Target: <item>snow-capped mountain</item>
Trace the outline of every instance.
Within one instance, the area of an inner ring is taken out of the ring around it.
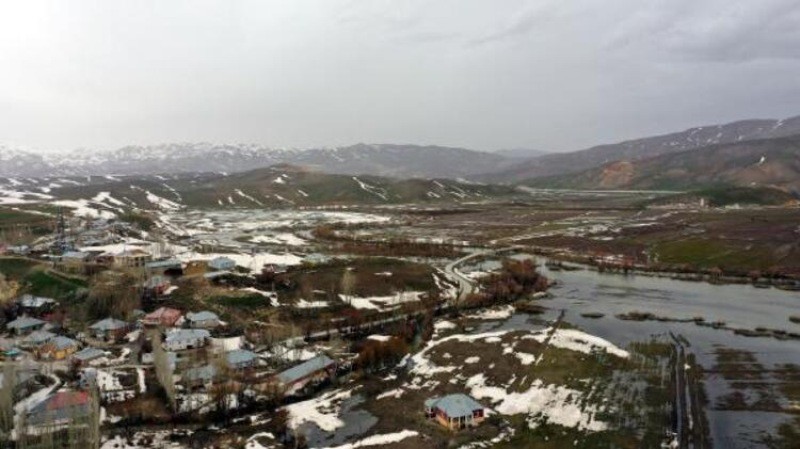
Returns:
[[[434,177],[457,178],[504,168],[510,163],[509,158],[494,154],[448,147],[386,144],[374,145],[362,144],[332,148],[292,149],[272,148],[260,145],[242,144],[177,143],[151,146],[126,146],[113,151],[76,150],[66,153],[52,153],[40,154],[0,146],[0,177],[37,177],[116,174],[143,174],[205,172],[240,172],[282,163],[302,165],[330,173],[349,174],[366,174],[401,177]]]

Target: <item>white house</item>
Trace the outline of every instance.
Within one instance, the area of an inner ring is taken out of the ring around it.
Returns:
[[[168,333],[164,342],[165,349],[169,351],[177,351],[204,347],[210,337],[210,333],[206,330],[202,329],[178,329]]]

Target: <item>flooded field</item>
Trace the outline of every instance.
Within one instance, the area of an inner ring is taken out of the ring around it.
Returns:
[[[620,320],[616,315],[634,311],[652,313],[657,316],[678,319],[704,318],[706,322],[724,322],[728,327],[749,329],[764,328],[790,332],[800,332],[800,326],[787,319],[797,312],[800,294],[774,289],[761,289],[739,285],[717,285],[638,276],[603,274],[588,270],[551,272],[543,265],[542,270],[550,277],[559,281],[561,286],[553,291],[555,297],[547,302],[552,314],[565,310],[565,319],[591,334],[599,336],[623,347],[633,342],[647,340],[650,335],[673,334],[687,342],[687,351],[694,355],[704,372],[703,381],[708,403],[705,407],[714,447],[727,448],[769,447],[764,442],[765,437],[773,435],[781,424],[796,425],[793,419],[798,414],[797,372],[800,361],[800,340],[738,335],[727,329],[718,329],[689,322]]]

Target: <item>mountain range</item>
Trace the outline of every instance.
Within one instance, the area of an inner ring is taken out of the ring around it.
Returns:
[[[524,182],[533,179],[580,172],[614,162],[621,161],[633,162],[667,154],[680,153],[713,145],[783,137],[800,133],[800,115],[782,120],[747,120],[718,125],[697,127],[678,132],[626,141],[618,143],[595,146],[584,150],[566,153],[551,153],[516,164],[513,168],[484,174],[473,178],[488,182]]]
[[[67,153],[47,153],[43,154],[0,147],[0,177],[38,177],[104,175],[108,174],[131,175],[214,172],[233,173],[285,163],[304,166],[334,174],[365,174],[403,178],[420,177],[431,178],[438,177],[454,179],[510,167],[513,159],[497,154],[452,147],[384,144],[359,144],[334,148],[284,149],[248,144],[222,145],[203,143],[184,143],[149,146],[127,146],[110,152],[79,150]]]
[[[69,153],[37,153],[0,147],[0,177],[15,178],[107,175],[166,176],[193,173],[211,173],[232,174],[283,164],[304,167],[313,172],[354,176],[373,176],[403,179],[465,179],[485,183],[523,184],[535,186],[604,189],[635,188],[689,188],[723,184],[772,186],[795,192],[798,154],[791,136],[800,135],[800,115],[782,120],[762,119],[745,120],[719,125],[696,127],[673,133],[602,145],[567,153],[549,153],[527,149],[512,149],[487,152],[452,147],[399,144],[359,144],[332,148],[287,149],[248,144],[225,144],[191,143],[125,147],[112,151],[77,150]],[[768,164],[750,167],[765,156]]]

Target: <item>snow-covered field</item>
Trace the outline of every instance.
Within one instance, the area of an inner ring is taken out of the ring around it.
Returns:
[[[366,297],[360,297],[340,294],[340,299],[347,304],[358,309],[379,310],[384,311],[391,310],[398,307],[404,303],[419,301],[420,297],[424,292],[402,292],[395,295]]]
[[[465,343],[464,349],[474,343],[496,345],[497,349],[491,353],[514,359],[525,367],[541,362],[542,357],[522,351],[517,345],[526,340],[531,340],[558,348],[588,354],[603,352],[621,358],[627,358],[629,354],[606,340],[574,329],[557,329],[549,328],[533,331],[501,330],[472,334],[455,334],[440,336],[456,327],[451,321],[441,321],[435,324],[436,334],[420,352],[406,358],[404,364],[409,367],[412,380],[379,396],[381,398],[402,396],[406,391],[415,390],[433,391],[444,382],[462,384],[465,391],[503,415],[526,415],[529,426],[534,427],[545,416],[549,422],[588,431],[598,431],[606,428],[606,424],[597,417],[602,407],[588,400],[586,392],[560,385],[548,384],[532,375],[518,373],[524,379],[517,379],[516,374],[510,379],[494,379],[492,369],[495,363],[509,363],[494,361],[489,365],[477,355],[457,357],[447,353],[441,354],[440,360],[445,360],[445,364],[438,364],[432,360],[431,353],[445,343]],[[506,309],[483,312],[475,317],[490,318],[507,315]],[[463,375],[466,366],[476,367],[478,372],[467,377]]]

